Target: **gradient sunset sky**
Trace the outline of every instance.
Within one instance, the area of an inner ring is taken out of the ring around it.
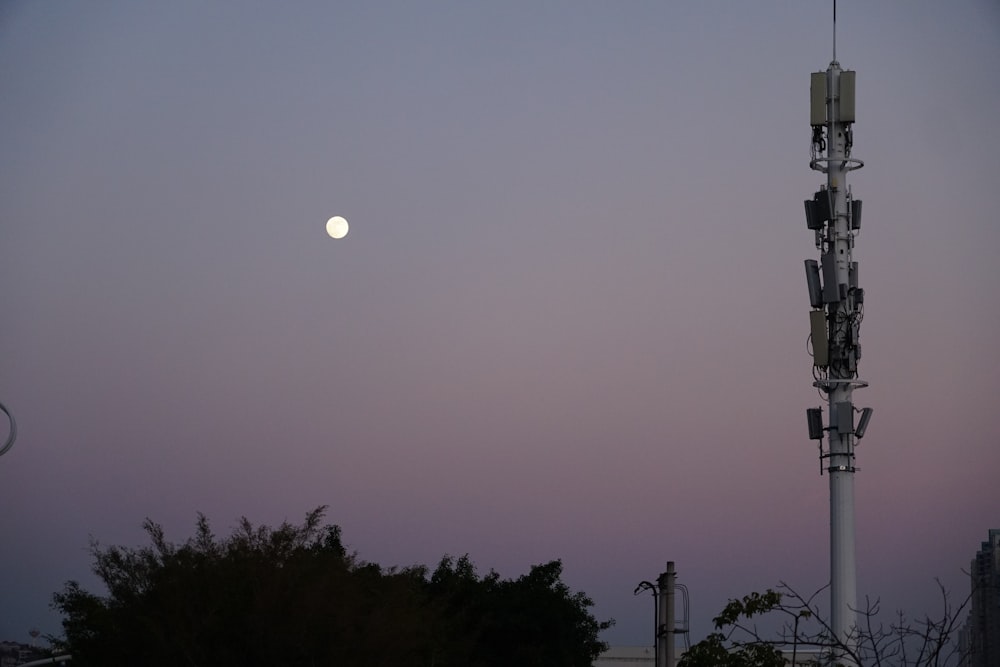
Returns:
[[[3,2],[0,13],[0,399],[17,418],[20,438],[0,462],[0,639],[27,641],[29,628],[60,633],[50,596],[71,578],[93,588],[88,543],[144,545],[143,518],[159,521],[176,542],[191,535],[199,511],[224,535],[243,517],[273,525],[323,504],[359,557],[386,565],[436,564],[443,554],[468,554],[481,570],[517,577],[535,563],[562,558],[567,584],[594,597],[597,617],[618,619],[604,638],[614,644],[651,643],[652,603],[632,590],[673,560],[691,595],[693,639],[700,639],[727,599],[785,581],[809,593],[828,580],[828,487],[806,427],[805,409],[823,403],[812,386],[804,260],[818,256],[802,208],[825,177],[809,169],[809,75],[831,61],[831,2],[816,0],[605,2],[207,2]],[[837,55],[843,68],[858,70],[854,154],[867,164],[849,180],[865,212],[855,253],[866,294],[860,375],[872,384],[854,399],[876,411],[857,455],[858,592],[915,615],[939,610],[935,576],[961,597],[969,586],[961,571],[1000,518],[1000,6],[994,0],[850,2],[838,4]],[[326,237],[323,224],[334,213],[348,217],[351,233],[339,242]]]

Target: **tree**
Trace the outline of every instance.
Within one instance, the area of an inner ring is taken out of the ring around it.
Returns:
[[[308,513],[302,525],[283,524],[277,528],[256,527],[244,518],[230,537],[217,539],[204,516],[199,516],[194,537],[179,545],[168,542],[161,527],[148,519],[144,525],[151,545],[139,548],[91,546],[93,568],[107,590],[105,595],[94,594],[71,580],[53,597],[53,606],[63,614],[64,637],[56,641],[81,665],[214,665],[416,665],[488,667],[507,664],[512,656],[526,664],[588,665],[604,647],[597,634],[611,624],[597,622],[588,611],[593,602],[582,593],[573,593],[561,580],[561,562],[538,565],[517,580],[503,580],[493,571],[480,579],[468,557],[444,558],[430,577],[426,567],[388,568],[362,561],[345,549],[338,526],[321,525],[325,507]]]
[[[806,657],[819,655],[824,660],[834,655],[837,664],[883,667],[949,667],[960,663],[961,649],[957,641],[957,632],[969,597],[956,607],[952,605],[948,591],[937,581],[942,601],[940,616],[911,620],[899,611],[888,624],[880,619],[880,602],[866,599],[866,607],[858,611],[859,623],[846,641],[836,638],[818,609],[815,600],[825,587],[806,599],[782,581],[777,591],[769,589],[763,594],[754,592],[738,600],[730,600],[720,615],[713,620],[715,631],[684,654],[677,667],[782,667],[790,661],[792,665],[807,663]],[[778,616],[782,624],[773,639],[767,639],[751,619],[764,615]]]
[[[444,605],[446,616],[455,635],[453,646],[459,646],[464,639],[474,642],[474,649],[452,664],[480,667],[535,666],[590,667],[595,659],[607,646],[598,639],[598,634],[612,626],[612,621],[598,622],[588,610],[594,602],[582,592],[573,593],[561,580],[562,563],[558,560],[532,567],[529,573],[514,580],[503,580],[493,571],[480,580],[466,556],[456,561],[444,558],[430,579],[433,597]]]

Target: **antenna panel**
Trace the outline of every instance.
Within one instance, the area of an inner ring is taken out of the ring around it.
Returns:
[[[815,201],[811,200],[806,200],[804,201],[807,224],[807,228],[811,230],[819,230],[823,228],[823,222],[816,211]]]
[[[813,126],[821,126],[826,124],[826,101],[827,93],[826,72],[815,72],[811,74],[810,91],[810,124]]]
[[[810,408],[806,410],[807,414],[807,419],[809,434],[809,438],[812,440],[823,440],[823,431],[822,412],[820,408]]]
[[[840,73],[839,80],[839,122],[851,123],[855,122],[855,71],[845,70]]]
[[[829,347],[826,324],[826,315],[824,311],[820,310],[810,311],[810,327],[812,342],[814,366],[821,367],[827,367],[829,364]]]
[[[841,297],[837,274],[836,257],[832,252],[827,252],[821,255],[821,262],[823,282],[824,286],[823,293],[824,302],[829,303],[835,303],[841,301]]]
[[[853,407],[852,403],[848,401],[838,402],[833,404],[831,418],[831,426],[835,428],[841,434],[845,434],[854,432],[853,412]]]
[[[866,431],[871,417],[873,413],[873,408],[863,408],[860,420],[855,430],[855,434],[857,438],[862,438]]]
[[[819,273],[819,266],[817,261],[812,259],[806,259],[805,266],[810,303],[813,308],[823,308],[822,290]]]
[[[814,194],[814,200],[817,214],[823,222],[831,220],[831,191],[827,189],[821,189]]]

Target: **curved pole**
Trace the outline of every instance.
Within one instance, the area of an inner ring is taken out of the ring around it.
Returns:
[[[0,455],[5,454],[12,446],[16,438],[17,430],[15,419],[8,409],[0,402],[0,410],[7,415],[10,427],[9,430],[9,434],[6,441],[0,449]]]
[[[654,613],[653,617],[654,623],[654,640],[653,644],[654,648],[654,666],[659,667],[659,603],[658,599],[659,595],[657,587],[649,581],[641,581],[634,591],[634,595],[638,595],[642,590],[648,590],[653,594],[654,608]]]

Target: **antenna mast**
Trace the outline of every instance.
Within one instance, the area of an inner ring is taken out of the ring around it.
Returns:
[[[820,474],[828,473],[830,492],[830,575],[831,597],[830,626],[836,646],[830,664],[851,664],[847,651],[857,647],[857,602],[854,493],[855,445],[865,432],[873,409],[856,409],[853,403],[853,391],[869,384],[858,377],[858,362],[861,357],[859,334],[864,308],[864,290],[858,286],[858,263],[851,257],[860,228],[862,201],[854,199],[846,178],[848,173],[865,165],[851,155],[855,114],[855,71],[842,70],[836,59],[836,5],[834,1],[834,58],[825,72],[812,72],[810,91],[810,120],[812,135],[810,168],[826,174],[826,183],[805,204],[807,227],[814,232],[819,258],[804,261],[811,307],[810,316],[814,385],[827,400],[829,417],[825,426],[822,407],[807,409],[810,440],[819,440]]]

